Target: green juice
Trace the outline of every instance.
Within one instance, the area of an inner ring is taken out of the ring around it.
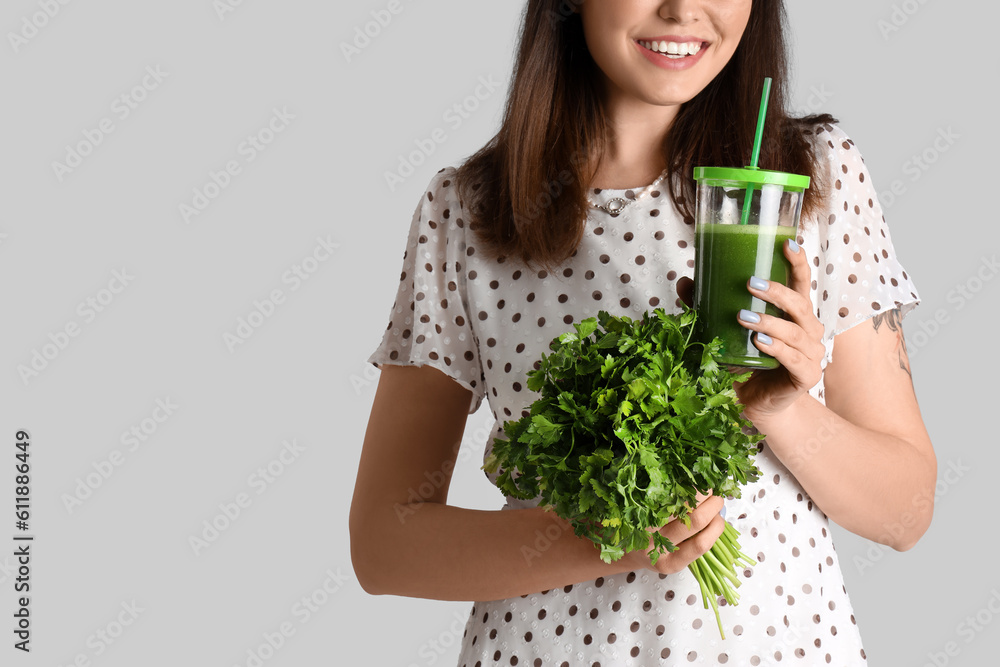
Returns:
[[[755,297],[748,291],[747,282],[753,275],[786,285],[790,277],[791,265],[784,256],[783,247],[784,241],[795,237],[796,227],[698,223],[695,232],[696,267],[695,272],[694,307],[698,313],[699,333],[704,343],[717,336],[722,340],[722,364],[762,368],[778,368],[778,360],[758,350],[752,340],[752,331],[743,327],[738,321],[738,313],[742,309],[784,318],[784,313],[775,306]]]

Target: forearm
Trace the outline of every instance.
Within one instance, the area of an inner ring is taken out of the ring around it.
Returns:
[[[594,542],[576,536],[568,522],[540,508],[489,511],[469,509],[437,503],[399,504],[351,530],[352,554],[357,572],[368,592],[430,599],[471,601],[502,599],[539,592],[640,568],[635,551],[610,564],[604,563]]]
[[[759,431],[767,436],[767,445],[796,478],[812,499],[833,521],[854,533],[900,550],[910,548],[927,529],[931,520],[937,463],[925,457],[915,445],[901,438],[861,427],[845,419],[809,395],[805,394],[778,416],[751,418]]]

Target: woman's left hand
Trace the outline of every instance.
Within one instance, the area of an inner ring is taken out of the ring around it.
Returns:
[[[778,369],[757,369],[745,383],[735,383],[734,388],[740,401],[745,407],[745,416],[752,421],[780,413],[806,393],[820,380],[823,371],[821,363],[826,351],[822,341],[824,327],[814,314],[810,294],[811,275],[806,254],[793,240],[784,244],[784,252],[791,264],[790,285],[786,286],[770,281],[759,282],[755,277],[748,280],[747,288],[752,295],[774,305],[786,313],[788,320],[764,314],[751,314],[749,318],[758,315],[759,322],[747,322],[742,319],[743,311],[737,315],[739,324],[758,333],[752,337],[758,349],[774,357],[781,365]]]

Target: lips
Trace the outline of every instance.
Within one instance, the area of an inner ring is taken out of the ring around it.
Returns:
[[[682,70],[694,66],[704,54],[709,44],[696,38],[690,38],[689,41],[635,40],[634,43],[643,56],[653,64],[663,69],[676,70]]]

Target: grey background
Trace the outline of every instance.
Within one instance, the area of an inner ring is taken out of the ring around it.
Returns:
[[[366,595],[353,576],[348,543],[348,509],[378,371],[365,363],[388,322],[412,211],[434,171],[464,159],[493,135],[504,103],[521,3],[401,2],[402,11],[349,63],[341,49],[389,2],[335,3],[246,0],[221,15],[211,0],[147,3],[106,0],[68,3],[17,50],[10,40],[46,1],[11,0],[0,10],[3,152],[0,209],[0,452],[0,541],[0,610],[5,620],[2,664],[71,665],[80,653],[96,665],[242,665],[283,623],[295,630],[264,664],[453,665],[469,603]],[[998,463],[992,367],[982,359],[997,303],[997,280],[974,281],[980,266],[996,252],[999,232],[975,175],[992,173],[996,159],[993,31],[1000,13],[993,3],[849,1],[837,3],[791,2],[797,107],[834,113],[862,152],[879,192],[902,192],[883,201],[899,258],[916,282],[924,303],[905,320],[917,393],[943,473],[934,524],[915,550],[900,554],[836,528],[836,542],[870,662],[879,665],[992,664],[998,627],[987,604],[1000,587],[993,559],[992,483]],[[32,434],[32,654],[12,650],[14,433],[20,428]],[[486,403],[470,420],[448,502],[477,509],[498,509],[504,502],[479,469],[491,417]],[[222,337],[275,288],[286,298],[245,343],[230,351]],[[393,192],[383,175],[439,127],[448,139]],[[232,159],[242,171],[188,224],[178,209]],[[115,129],[61,182],[51,166],[108,117]],[[37,376],[24,382],[17,369],[73,322],[80,330]],[[189,541],[243,492],[251,502],[197,555]],[[275,107],[295,116],[251,163],[238,147],[268,124]],[[481,76],[504,83],[456,128],[443,114],[474,92]],[[296,290],[282,276],[314,250],[319,236],[338,246]],[[102,291],[123,267],[132,280],[88,323],[77,304]],[[148,66],[167,74],[124,119],[111,104],[140,84]],[[64,499],[108,460],[117,449],[120,463],[85,500],[69,509]],[[134,602],[142,611],[110,645],[96,643],[98,629],[114,630],[122,605]],[[119,438],[142,421],[153,431],[133,452]],[[178,406],[161,424],[151,420],[159,398]],[[273,463],[291,439],[302,449],[288,464]],[[957,138],[942,152],[934,149],[935,136],[949,128]],[[280,474],[263,486],[251,476],[269,464]],[[912,158],[927,151],[934,163],[914,172]],[[307,619],[296,605],[311,595],[318,602]],[[883,34],[878,22],[895,20],[897,30]],[[979,290],[959,299],[960,285]]]

